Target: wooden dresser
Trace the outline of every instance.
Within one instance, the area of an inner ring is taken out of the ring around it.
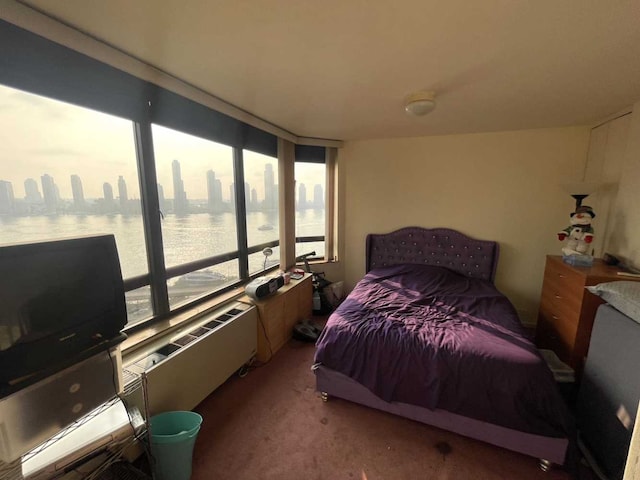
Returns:
[[[553,350],[563,362],[571,366],[579,377],[581,373],[588,350],[596,309],[603,301],[597,296],[589,292],[584,287],[606,282],[627,280],[638,280],[638,278],[617,275],[619,268],[606,265],[601,259],[595,259],[592,267],[577,267],[564,263],[561,256],[547,256],[539,311],[536,330],[536,343],[538,347]]]
[[[301,280],[291,280],[289,284],[282,287],[273,294],[260,300],[252,300],[247,295],[239,299],[241,302],[255,305],[258,311],[257,340],[257,347],[256,358],[263,362],[268,360],[292,337],[293,327],[300,320],[312,317],[312,298],[313,294],[312,275],[307,273]]]

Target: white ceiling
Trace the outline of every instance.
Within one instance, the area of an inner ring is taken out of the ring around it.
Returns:
[[[591,124],[640,100],[640,1],[607,0],[395,0],[135,0],[27,0],[27,4],[219,98],[299,136],[342,140],[494,131]],[[436,90],[437,109],[423,118],[411,118],[403,111],[404,96],[421,89]]]

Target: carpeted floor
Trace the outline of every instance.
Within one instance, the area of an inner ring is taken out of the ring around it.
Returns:
[[[559,469],[546,474],[540,470],[535,459],[438,429],[338,399],[323,403],[315,389],[315,378],[310,369],[314,350],[313,345],[292,340],[265,365],[252,371],[244,378],[233,376],[195,409],[205,418],[195,446],[192,480],[299,479],[329,480],[348,479],[366,480],[399,479],[516,479],[567,480],[571,476]]]

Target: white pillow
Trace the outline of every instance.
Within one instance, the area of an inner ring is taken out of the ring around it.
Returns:
[[[628,281],[615,281],[586,287],[592,293],[599,296],[608,303],[640,324],[640,282]]]

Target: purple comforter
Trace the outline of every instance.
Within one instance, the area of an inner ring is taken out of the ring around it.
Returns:
[[[402,402],[433,409],[437,408],[525,432],[556,437],[567,436],[567,413],[550,371],[534,345],[526,338],[513,306],[491,283],[463,276],[445,268],[419,265],[395,265],[370,271],[329,319],[317,344],[315,361],[356,380],[384,400]]]

